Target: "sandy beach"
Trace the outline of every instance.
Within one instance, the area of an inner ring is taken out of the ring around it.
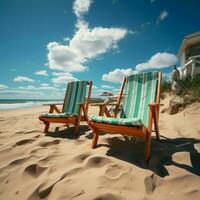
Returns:
[[[59,131],[55,132],[55,129],[58,125],[51,125],[49,134],[46,137],[43,132],[44,127],[43,123],[38,120],[38,116],[43,112],[47,112],[49,108],[46,106],[13,110],[0,111],[0,200],[39,200],[43,199],[54,200],[74,199],[81,200],[103,200],[162,199],[179,200],[198,199],[200,195],[200,103],[195,103],[175,115],[170,115],[166,113],[160,113],[160,125],[161,141],[157,142],[153,133],[151,157],[148,165],[146,165],[143,158],[144,146],[143,140],[133,138],[125,139],[120,135],[104,135],[99,138],[98,148],[91,150],[92,139],[88,136],[92,133],[85,123],[81,123],[80,136],[78,139],[73,139],[73,127],[68,128],[62,125],[59,125]],[[89,114],[98,113],[98,108],[90,107]],[[168,106],[169,98],[167,98],[162,101],[165,105],[162,109]]]

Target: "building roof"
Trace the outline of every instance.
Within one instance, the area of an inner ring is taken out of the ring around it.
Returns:
[[[200,31],[198,32],[196,32],[188,35],[184,37],[184,38],[178,52],[178,53],[179,58],[181,54],[188,46],[198,43],[200,43]]]

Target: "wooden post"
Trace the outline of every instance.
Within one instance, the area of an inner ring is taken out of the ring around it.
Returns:
[[[77,115],[76,120],[74,134],[74,138],[76,138],[79,131],[81,116],[82,110],[81,109],[81,105],[79,105],[78,117]]]
[[[88,113],[88,109],[90,101],[92,88],[92,81],[90,81],[88,82],[89,86],[88,93],[87,102],[85,110],[86,110],[86,116]]]
[[[193,77],[195,73],[196,61],[196,60],[193,56],[192,61],[192,66],[191,77]]]
[[[117,117],[118,112],[120,105],[122,97],[125,84],[126,80],[126,78],[124,78],[123,81],[120,91],[117,101],[116,109],[115,110],[114,117]]]
[[[97,134],[93,129],[93,138],[92,145],[92,149],[96,148],[98,140],[99,134],[98,136],[98,132]]]
[[[49,122],[44,122],[45,124],[44,133],[48,133],[49,128],[50,124]]]
[[[145,161],[147,162],[149,158],[150,152],[151,140],[152,124],[152,120],[153,116],[152,112],[152,108],[150,105],[149,116],[148,126],[145,139]]]

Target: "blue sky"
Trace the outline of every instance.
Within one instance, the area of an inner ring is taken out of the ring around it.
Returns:
[[[200,25],[200,1],[194,0],[78,0],[74,1],[70,0],[0,0],[0,24],[1,28],[0,35],[0,98],[62,98],[64,94],[67,82],[75,80],[92,80],[95,87],[93,89],[93,96],[97,96],[104,91],[110,91],[117,93],[119,87],[123,76],[144,71],[149,71],[162,70],[166,77],[170,72],[172,64],[178,63],[176,55],[184,36],[199,31]]]

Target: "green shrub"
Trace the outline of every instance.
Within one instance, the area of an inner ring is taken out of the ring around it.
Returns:
[[[167,93],[171,92],[171,82],[169,81],[163,80],[165,81],[162,81],[161,89],[161,93]]]
[[[182,91],[181,96],[190,95],[194,101],[200,101],[200,74],[198,74],[194,76],[193,77],[189,76],[186,77],[181,80],[180,79],[181,88],[182,86]]]

